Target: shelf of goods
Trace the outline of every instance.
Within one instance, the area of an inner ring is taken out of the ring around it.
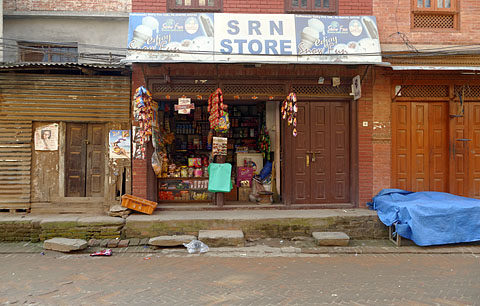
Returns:
[[[208,190],[208,178],[204,177],[178,177],[174,178],[158,178],[158,200],[161,201],[189,202],[193,201],[197,202],[202,201],[210,201],[212,198],[212,194]]]

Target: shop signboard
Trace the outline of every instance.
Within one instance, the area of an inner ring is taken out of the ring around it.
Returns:
[[[375,16],[331,16],[280,14],[235,14],[213,13],[130,13],[127,62],[215,62],[291,63],[381,63],[379,36]]]

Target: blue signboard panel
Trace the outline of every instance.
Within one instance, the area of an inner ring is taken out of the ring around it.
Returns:
[[[211,13],[169,13],[155,14],[134,13],[130,15],[127,62],[257,62],[274,63],[278,62],[343,63],[372,63],[381,62],[379,37],[375,16],[333,16],[274,14],[233,14]]]

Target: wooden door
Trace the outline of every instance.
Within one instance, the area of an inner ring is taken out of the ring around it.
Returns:
[[[439,191],[448,192],[449,186],[449,173],[448,126],[448,103],[444,102],[396,102],[394,107],[393,124],[394,135],[393,140],[394,157],[393,159],[394,187],[412,191]]]
[[[453,161],[452,166],[453,177],[452,192],[459,195],[467,197],[480,198],[480,102],[467,102],[464,106],[463,116],[455,118],[454,130],[452,142],[452,157]]]
[[[348,102],[299,102],[297,117],[297,136],[293,138],[293,158],[294,162],[293,169],[293,202],[299,204],[350,203],[350,145],[349,106]]]
[[[104,184],[104,157],[105,153],[104,132],[104,126],[100,124],[72,123],[68,123],[66,137],[66,171],[65,175],[66,181],[66,197],[98,197],[103,196]]]
[[[87,162],[86,169],[87,176],[86,177],[86,197],[98,197],[103,196],[104,185],[105,153],[105,147],[104,138],[105,136],[103,124],[89,124],[88,127]]]

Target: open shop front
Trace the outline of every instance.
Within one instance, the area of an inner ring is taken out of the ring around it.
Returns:
[[[158,106],[158,129],[160,133],[159,147],[157,151],[158,157],[161,161],[161,171],[157,173],[157,199],[159,203],[191,202],[199,203],[213,202],[214,193],[209,191],[209,164],[220,162],[231,164],[231,176],[222,180],[231,180],[231,190],[224,195],[224,201],[228,204],[232,202],[243,203],[260,201],[259,191],[271,192],[272,180],[271,176],[273,155],[270,150],[271,144],[266,122],[267,117],[265,101],[224,101],[224,110],[218,121],[210,123],[209,119],[214,111],[208,109],[213,100],[205,101],[200,100],[192,101],[187,98],[181,98],[177,101],[159,101]],[[264,200],[268,203],[274,199],[271,197]],[[183,109],[179,104],[187,102]],[[222,122],[227,118],[228,123]],[[265,165],[265,170],[260,174]]]

